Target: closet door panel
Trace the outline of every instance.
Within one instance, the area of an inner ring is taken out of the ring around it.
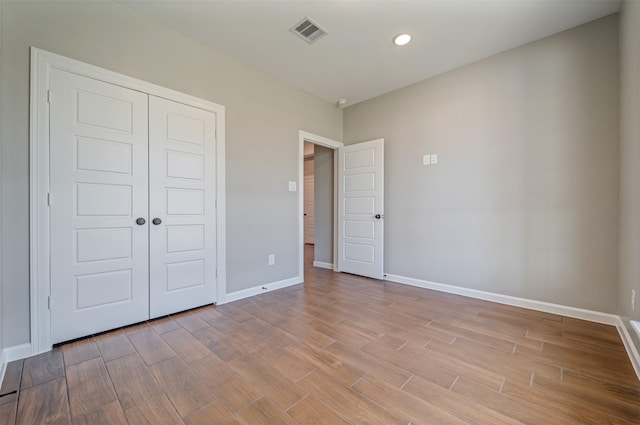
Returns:
[[[136,218],[148,219],[148,96],[142,93],[56,69],[51,70],[50,140],[51,302],[51,322],[52,342],[57,343],[148,319],[148,224],[136,225]]]
[[[149,136],[150,220],[157,219],[155,224],[150,224],[150,314],[152,318],[212,303],[217,300],[215,271],[216,267],[215,174],[215,128],[216,118],[214,113],[157,97],[149,96]]]

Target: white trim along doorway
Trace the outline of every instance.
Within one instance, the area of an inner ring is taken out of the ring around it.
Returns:
[[[215,199],[210,200],[215,212],[215,271],[215,278],[211,293],[213,302],[220,304],[225,302],[226,284],[225,183],[225,107],[217,104],[114,72],[31,47],[30,112],[30,303],[31,335],[28,353],[22,353],[28,356],[51,350],[52,344],[50,305],[55,305],[55,299],[51,299],[51,251],[50,205],[55,204],[55,194],[50,194],[50,104],[55,101],[55,93],[51,93],[51,77],[54,70],[78,75],[173,102],[213,113],[215,117],[215,170],[212,174],[215,181]]]

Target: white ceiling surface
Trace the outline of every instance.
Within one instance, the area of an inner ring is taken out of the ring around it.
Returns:
[[[202,42],[332,103],[345,97],[348,106],[527,43],[619,11],[619,0],[304,0],[217,0],[201,1],[179,0],[119,0],[120,3]],[[311,46],[288,30],[306,15],[327,30],[328,34]],[[412,35],[411,43],[403,47],[394,46],[391,38],[404,31]]]

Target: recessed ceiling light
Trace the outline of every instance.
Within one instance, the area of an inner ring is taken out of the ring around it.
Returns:
[[[401,46],[405,45],[409,43],[412,37],[408,34],[401,34],[394,37],[393,41],[395,45]]]

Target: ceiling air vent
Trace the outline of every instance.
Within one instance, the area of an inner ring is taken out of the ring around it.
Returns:
[[[305,17],[289,30],[303,39],[310,44],[313,43],[327,34],[327,32],[309,18]]]

